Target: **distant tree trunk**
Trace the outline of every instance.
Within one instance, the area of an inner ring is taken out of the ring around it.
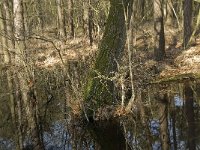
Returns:
[[[63,6],[64,8],[63,4],[64,6],[63,0],[56,0],[57,4],[57,8],[58,20],[58,34],[60,38],[65,38],[66,37],[66,33],[65,20],[64,14],[64,10]]]
[[[188,139],[187,138],[188,142],[188,146],[189,150],[195,150],[196,148],[196,146],[195,139],[197,135],[195,135],[195,121],[194,104],[194,96],[193,89],[192,89],[190,84],[189,81],[185,81],[187,82],[184,84],[184,88],[185,104],[185,113],[188,127],[187,131]]]
[[[130,19],[130,24],[128,32],[130,33],[128,33],[129,37],[130,51],[133,52],[135,44],[136,44],[134,41],[135,37],[134,34],[135,36],[134,29],[134,16],[132,15]]]
[[[163,8],[164,0],[154,0],[154,51],[155,59],[159,61],[164,59],[165,55],[165,39],[164,30],[163,13]]]
[[[93,44],[93,40],[94,42],[93,36],[94,24],[93,19],[94,15],[93,12],[92,5],[94,2],[90,0],[85,0],[87,1],[83,1],[82,4],[82,24],[83,32],[85,36],[89,37],[90,45],[91,47]]]
[[[82,3],[82,26],[83,32],[85,36],[87,35],[87,31],[88,23],[87,24],[88,17],[87,12],[88,14],[87,8],[88,10],[87,6],[87,2],[86,4],[85,0],[83,0]]]
[[[143,18],[145,15],[145,0],[139,0],[140,6],[141,17]]]
[[[126,32],[125,13],[124,13],[131,1],[132,0],[110,0],[110,5],[111,3],[109,14],[107,21],[105,30],[101,43],[99,47],[99,52],[93,69],[90,74],[86,88],[84,98],[87,103],[89,106],[88,107],[92,108],[93,111],[88,110],[89,115],[91,116],[93,112],[94,111],[99,107],[102,105],[107,104],[111,104],[116,100],[114,86],[113,81],[109,78],[113,77],[115,72],[117,72],[117,62],[120,61],[124,48],[126,41]]]
[[[91,1],[92,0],[88,0],[89,5],[88,14],[88,32],[89,34],[90,46],[94,45],[93,44],[93,31],[92,33],[93,29],[93,24],[94,26],[93,19],[93,12],[91,6],[92,8],[91,4],[92,6]]]
[[[73,37],[75,37],[75,32],[74,17],[74,1],[72,0],[68,0],[68,13],[69,19],[70,33],[71,37],[75,38]]]
[[[41,31],[43,32],[44,28],[44,20],[45,22],[44,18],[44,14],[42,6],[43,7],[42,3],[43,5],[43,1],[41,0],[37,0],[37,5],[36,5],[38,9],[37,10],[38,16],[38,20]]]
[[[166,3],[166,8],[167,6],[166,12],[167,10],[166,15],[166,23],[170,25],[174,25],[173,24],[174,17],[173,8],[172,9],[173,5],[172,0],[167,0]]]
[[[6,65],[10,64],[11,60],[10,52],[9,51],[8,42],[9,42],[8,38],[5,37],[10,35],[8,35],[9,30],[8,32],[9,29],[10,31],[10,24],[9,24],[10,22],[8,21],[9,17],[8,19],[9,14],[7,14],[9,11],[7,6],[7,2],[5,1],[3,1],[3,6],[1,8],[1,16],[3,19],[1,20],[2,34],[3,32],[2,41],[2,48],[3,46],[2,50],[3,49],[2,53],[3,51],[4,62]]]
[[[0,36],[0,44],[1,42],[0,47],[0,63],[3,64],[4,62],[4,52],[5,38],[4,36]],[[1,30],[3,35],[4,29],[4,25],[3,20],[0,20],[0,32]],[[0,17],[2,17],[3,19],[2,12],[3,11],[0,11]],[[1,8],[4,8],[0,6],[0,10],[4,10]]]
[[[166,93],[162,99],[160,99],[159,111],[160,117],[159,115],[160,131],[160,136],[162,147],[163,150],[169,150],[170,148],[169,134],[168,131],[168,97]]]
[[[24,27],[24,31],[23,35],[24,33],[24,38],[25,38],[29,37],[30,33],[31,29],[30,31],[28,20],[29,20],[29,17],[27,13],[23,13],[28,11],[28,6],[27,1],[23,1],[22,6],[23,4],[22,8],[23,6],[23,11],[22,9],[23,14],[23,18],[24,22],[23,21]]]
[[[192,9],[193,11],[192,6],[193,0],[184,0],[183,8],[184,22],[184,38],[183,45],[185,49],[189,43],[188,43],[191,37],[192,33]]]
[[[14,40],[13,35],[14,37],[13,32],[13,27],[12,12],[12,6],[9,5],[12,5],[8,3],[10,2],[4,0],[4,4],[3,2],[6,18],[6,27],[7,37],[8,35],[7,39],[8,43],[7,42],[8,46],[8,55],[6,56],[9,56],[10,62],[14,60],[12,60],[13,57],[11,53],[12,51],[13,53],[14,47]]]

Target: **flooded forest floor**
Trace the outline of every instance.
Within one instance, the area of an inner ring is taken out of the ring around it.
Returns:
[[[182,45],[182,40],[183,33],[181,30],[173,28],[169,26],[165,29],[166,51],[166,58],[162,61],[154,61],[153,36],[153,29],[148,24],[144,24],[141,28],[140,26],[134,36],[133,45],[130,45],[131,55],[131,61],[134,84],[135,88],[142,88],[147,85],[181,81],[185,79],[199,79],[200,75],[200,39],[199,35],[196,36],[189,48],[184,49]],[[77,34],[75,38],[68,38],[64,40],[60,40],[56,38],[56,34],[53,29],[48,29],[43,36],[36,35],[31,38],[28,42],[30,53],[30,57],[35,68],[41,70],[45,70],[50,73],[56,73],[60,69],[65,71],[69,75],[67,75],[73,83],[72,87],[74,92],[70,98],[72,102],[70,105],[75,113],[79,113],[81,107],[74,99],[82,100],[84,88],[87,81],[87,77],[90,70],[93,66],[96,57],[98,53],[98,46],[102,35],[95,38],[92,47],[90,44],[89,37]],[[120,77],[123,77],[126,90],[125,93],[130,93],[130,87],[131,85],[129,73],[128,47],[126,43],[125,53],[124,51],[123,57],[118,67],[119,72],[116,75],[117,80],[115,84],[117,88],[121,88]],[[58,73],[58,77],[64,75]],[[131,94],[127,94],[129,99]],[[81,93],[77,93],[78,90]]]
[[[96,111],[95,119],[100,121],[99,123],[95,122],[86,126],[83,118],[75,118],[80,116],[81,110],[83,107],[83,93],[87,80],[90,69],[92,68],[98,53],[98,45],[100,42],[101,36],[95,39],[92,46],[87,36],[77,35],[74,39],[70,38],[63,40],[56,39],[56,34],[53,29],[47,29],[43,35],[33,35],[27,42],[28,59],[31,67],[34,71],[35,79],[29,83],[34,84],[36,89],[41,122],[42,122],[44,141],[49,149],[57,144],[57,149],[68,142],[68,149],[96,149],[100,149],[105,146],[110,149],[115,149],[121,147],[129,149],[149,149],[150,146],[154,149],[159,149],[161,144],[158,141],[171,144],[174,149],[181,149],[187,147],[187,141],[195,131],[199,134],[200,128],[194,129],[194,125],[189,118],[196,119],[195,126],[199,126],[199,101],[193,98],[193,94],[199,97],[200,86],[195,83],[195,87],[196,93],[185,93],[185,85],[176,83],[187,79],[199,82],[200,74],[200,36],[196,36],[195,40],[189,48],[184,50],[182,46],[182,31],[168,27],[165,32],[166,44],[166,58],[162,61],[155,61],[153,51],[153,30],[148,25],[144,25],[144,27],[140,27],[135,35],[133,40],[134,45],[130,45],[131,53],[131,64],[128,57],[127,43],[121,62],[119,61],[118,72],[115,76],[115,85],[119,92],[118,96],[119,100],[111,106],[104,106]],[[9,107],[6,103],[0,106],[2,113],[0,115],[2,122],[0,132],[2,137],[12,137],[12,132],[7,133],[9,126],[3,126],[9,122],[10,115],[5,113]],[[125,105],[128,105],[132,95],[129,68],[130,63],[132,68],[134,88],[136,93],[134,102],[131,107],[130,111],[126,112],[126,109],[122,109],[122,92],[125,92]],[[1,90],[1,98],[6,102],[6,84],[2,81],[0,82]],[[185,107],[187,103],[182,99],[192,97],[192,106],[194,103],[194,109]],[[164,139],[158,140],[161,134],[167,134],[167,128],[169,128],[169,136],[170,142]],[[118,118],[109,123],[105,121],[111,118]],[[186,133],[186,121],[189,126],[189,133]],[[160,123],[160,119],[164,119],[164,124]],[[26,124],[23,128],[26,135]],[[126,88],[121,92],[122,85]],[[190,92],[192,87],[186,86],[189,90]],[[3,72],[7,68],[0,68]],[[194,138],[199,139],[198,134]],[[59,138],[53,142],[53,138]],[[137,114],[138,109],[141,112]],[[160,114],[166,114],[164,117]],[[124,79],[122,84],[121,78]],[[92,145],[97,147],[91,148]],[[52,131],[51,135],[48,131]],[[24,123],[27,124],[24,118]],[[98,144],[95,144],[96,140]]]

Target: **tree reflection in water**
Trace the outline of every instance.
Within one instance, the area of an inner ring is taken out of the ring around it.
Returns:
[[[138,97],[138,110],[123,117],[105,121],[98,121],[90,123],[89,124],[79,120],[67,118],[63,120],[63,112],[58,110],[58,103],[62,104],[61,100],[59,101],[52,101],[52,103],[46,112],[46,120],[42,120],[42,127],[44,145],[46,150],[104,150],[147,149],[172,149],[176,150],[181,149],[188,149],[192,150],[199,147],[200,143],[200,139],[199,134],[200,128],[199,124],[200,120],[199,94],[200,88],[199,84],[195,84],[190,81],[186,81],[181,83],[170,85],[162,89],[159,87],[151,87],[149,91],[140,91],[140,95]],[[15,139],[12,133],[12,128],[11,121],[9,121],[9,114],[5,108],[6,104],[0,106],[1,115],[0,122],[0,149],[5,150],[14,150],[16,145],[14,141]],[[25,149],[33,149],[31,138],[27,135],[24,141]]]
[[[187,135],[188,139],[187,140],[187,148],[189,148],[189,150],[194,150],[196,148],[195,139],[196,138],[195,133],[195,123],[194,106],[194,93],[190,83],[188,82],[190,81],[186,81],[184,84],[184,88],[185,102],[185,115],[187,123]]]

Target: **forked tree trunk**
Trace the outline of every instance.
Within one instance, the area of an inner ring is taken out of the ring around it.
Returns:
[[[125,12],[130,3],[132,1],[130,0],[110,0],[110,4],[111,4],[106,26],[104,34],[101,43],[99,47],[99,52],[93,69],[90,74],[86,88],[84,98],[90,109],[88,107],[87,111],[90,117],[94,111],[99,107],[103,105],[110,104],[111,104],[116,100],[114,86],[112,79],[112,76],[113,78],[115,72],[117,72],[117,64],[120,60],[123,52],[126,41],[126,31]],[[88,110],[93,110],[91,111]]]
[[[163,60],[165,56],[165,40],[164,31],[163,14],[163,8],[164,0],[154,0],[154,55],[156,60]]]

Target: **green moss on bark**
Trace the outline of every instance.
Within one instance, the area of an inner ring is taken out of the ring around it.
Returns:
[[[100,45],[99,46],[99,51],[93,70],[91,71],[89,76],[87,85],[85,89],[84,97],[85,101],[88,105],[93,111],[92,112],[102,105],[107,104],[112,104],[115,99],[115,94],[113,81],[110,80],[113,76],[116,71],[117,73],[117,62],[120,61],[122,53],[123,52],[126,41],[126,26],[124,13],[125,7],[126,9],[131,1],[132,0],[110,0],[111,5],[108,18],[107,21],[105,31]]]

